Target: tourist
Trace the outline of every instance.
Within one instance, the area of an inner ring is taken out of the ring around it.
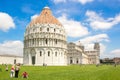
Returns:
[[[28,78],[28,73],[26,71],[22,73],[22,78]]]
[[[20,68],[20,64],[17,64],[15,68],[15,78],[18,78]]]
[[[100,64],[96,64],[96,67],[100,66],[98,65]]]
[[[115,62],[114,66],[115,68],[117,64]]]
[[[14,64],[11,68],[10,77],[14,77],[14,73],[15,71]]]
[[[6,65],[6,71],[8,71],[8,65]]]

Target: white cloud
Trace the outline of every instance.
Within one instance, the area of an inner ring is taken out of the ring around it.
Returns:
[[[91,11],[88,10],[86,13],[87,18],[88,17],[87,21],[89,22],[91,27],[96,30],[100,30],[98,29],[102,30],[106,30],[111,28],[115,25],[120,23],[120,14],[113,18],[104,19],[104,18],[100,16],[100,14],[95,13],[97,12]]]
[[[120,49],[116,49],[110,52],[112,54],[119,54],[120,56]]]
[[[120,57],[120,49],[116,49],[112,51],[111,50],[110,55],[112,55],[112,57]]]
[[[109,58],[120,57],[120,49],[116,49],[112,50],[112,51],[101,55],[103,59],[104,58]]]
[[[84,5],[84,4],[89,3],[95,1],[93,0],[53,0],[54,3],[64,3],[68,1],[78,2]]]
[[[9,14],[1,12],[0,13],[0,30],[5,31],[5,32],[9,30],[11,28],[15,28],[15,24],[12,18]]]
[[[106,22],[95,21],[91,23],[90,22],[91,27],[97,30],[98,29],[105,30],[110,28],[114,25],[113,24]]]
[[[106,49],[107,46],[101,43],[100,44],[100,56],[103,57],[102,55],[105,53]]]
[[[32,16],[31,15],[31,20],[32,20],[38,17],[40,15],[36,14]]]
[[[84,44],[90,44],[91,43],[104,41],[108,42],[109,40],[109,38],[107,34],[97,34],[99,35],[89,36],[85,38],[81,39],[80,38],[80,42]],[[77,40],[77,42],[78,42],[78,41]]]
[[[23,42],[22,42],[18,40],[14,41],[5,41],[2,43],[0,43],[0,54],[6,54],[15,55],[22,56],[23,54]]]
[[[64,26],[68,36],[71,37],[81,37],[89,34],[88,29],[79,22],[71,19],[67,19],[66,15],[63,15],[57,19],[64,25],[62,26]]]
[[[84,5],[84,4],[89,3],[95,1],[93,0],[71,0],[74,1],[79,2]]]
[[[53,0],[55,4],[56,3],[60,3],[68,1],[66,0]]]
[[[106,54],[106,50],[107,46],[102,43],[100,43],[100,58],[104,58],[108,57],[108,54]]]

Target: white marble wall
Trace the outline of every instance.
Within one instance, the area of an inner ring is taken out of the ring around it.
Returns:
[[[47,64],[48,65],[67,65],[67,59],[66,61],[67,55],[66,56],[67,50],[67,44],[66,37],[65,28],[64,30],[63,26],[59,26],[52,24],[36,24],[33,26],[28,26],[25,33],[24,38],[24,64],[28,65],[32,65],[32,61],[31,57],[32,55],[32,51],[30,50],[34,50],[34,55],[36,59],[35,61],[35,65],[43,65],[43,63]],[[40,56],[40,51],[42,52],[42,56]],[[50,52],[50,56],[48,56],[48,51]],[[56,53],[57,51],[57,55],[56,57]]]
[[[20,63],[23,64],[23,58],[22,57],[12,56],[8,56],[4,55],[6,56],[0,56],[0,64],[14,64],[14,60],[16,60],[16,63]]]

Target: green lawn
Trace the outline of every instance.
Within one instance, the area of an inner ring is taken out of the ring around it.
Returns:
[[[22,79],[21,75],[23,71],[27,71],[29,74],[29,78],[26,80],[120,80],[120,66],[115,67],[112,65],[104,65],[97,67],[94,65],[81,65],[83,66],[78,65],[62,66],[49,66],[45,67],[41,66],[21,66],[20,73],[19,72],[19,77],[18,79],[12,78],[10,78],[10,67],[12,66],[9,66],[9,71],[7,71],[9,72],[5,71],[5,66],[0,65],[0,69],[1,67],[2,71],[0,71],[0,80],[24,80],[26,79]]]

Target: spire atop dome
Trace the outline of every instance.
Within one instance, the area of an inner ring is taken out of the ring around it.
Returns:
[[[38,23],[41,24],[53,24],[61,26],[62,24],[53,16],[51,11],[49,7],[45,6],[47,7],[44,7],[42,11],[38,17],[34,19],[30,22],[30,26],[31,26]]]

